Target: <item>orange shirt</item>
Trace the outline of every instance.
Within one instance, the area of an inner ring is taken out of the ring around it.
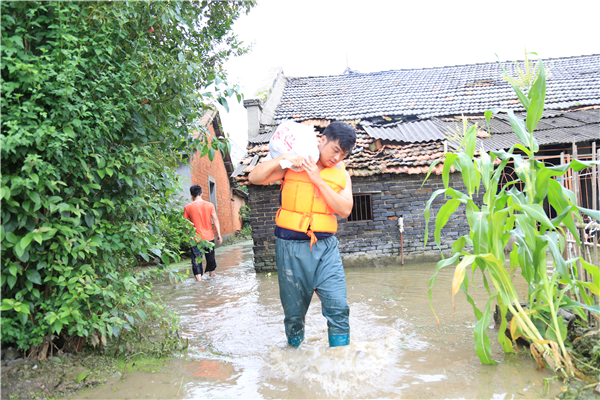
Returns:
[[[196,229],[196,233],[199,238],[209,241],[214,240],[214,235],[211,220],[211,214],[216,211],[212,203],[205,201],[195,201],[185,206],[184,211],[184,217],[193,223]]]

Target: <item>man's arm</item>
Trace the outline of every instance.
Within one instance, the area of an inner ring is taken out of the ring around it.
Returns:
[[[351,179],[347,171],[345,172],[346,176],[346,184],[344,189],[337,193],[321,178],[319,168],[312,160],[308,161],[305,160],[302,165],[313,183],[317,188],[321,197],[322,195],[326,202],[334,211],[342,217],[346,218],[350,215],[353,206],[352,187]]]
[[[282,179],[286,171],[282,169],[279,163],[282,160],[286,159],[292,162],[294,167],[301,167],[303,158],[302,157],[294,154],[288,153],[273,159],[269,160],[258,165],[252,170],[248,177],[251,183],[257,185],[263,185],[277,181]]]
[[[212,220],[216,228],[218,237],[218,243],[220,244],[222,243],[222,239],[220,231],[220,225],[218,217],[213,205],[213,209],[211,215]]]

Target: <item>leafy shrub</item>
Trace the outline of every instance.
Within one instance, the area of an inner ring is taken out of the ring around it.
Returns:
[[[2,220],[1,235],[2,344],[14,343],[31,355],[43,358],[54,336],[83,337],[93,344],[101,344],[127,330],[135,338],[147,320],[162,321],[170,327],[177,321],[165,314],[160,301],[152,292],[152,279],[178,258],[177,248],[168,240],[183,241],[187,233],[182,225],[169,226],[177,218],[170,212],[176,187],[180,184],[175,168],[182,154],[193,148],[212,160],[216,151],[229,151],[229,142],[210,139],[196,122],[211,102],[216,101],[228,108],[226,97],[235,96],[242,101],[236,87],[229,87],[219,66],[230,57],[247,51],[230,32],[232,21],[253,6],[253,2],[30,2],[2,2],[1,133],[2,176],[1,181]],[[162,259],[158,269],[141,276],[132,273],[137,257],[148,259],[150,252]],[[201,131],[199,140],[189,138],[190,131]]]

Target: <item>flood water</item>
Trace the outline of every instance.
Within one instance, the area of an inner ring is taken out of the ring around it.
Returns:
[[[179,313],[184,334],[191,344],[187,353],[168,362],[162,370],[154,373],[134,372],[116,377],[102,386],[83,393],[77,397],[98,399],[151,398],[298,398],[513,399],[553,398],[559,390],[559,383],[551,381],[546,392],[543,379],[552,376],[548,370],[537,371],[527,349],[520,354],[504,355],[492,332],[493,356],[498,365],[482,365],[475,354],[472,330],[476,321],[472,308],[460,292],[454,313],[450,290],[453,270],[448,268],[439,273],[434,292],[434,308],[440,320],[439,326],[429,306],[427,290],[435,265],[425,265],[399,267],[346,269],[350,313],[351,345],[344,347],[328,348],[326,319],[322,316],[319,299],[314,296],[306,318],[305,342],[298,349],[287,347],[276,274],[255,274],[252,263],[252,242],[217,248],[217,276],[198,283],[191,276],[184,282],[173,284],[167,281],[154,285],[169,308]],[[486,290],[482,287],[472,294],[476,302],[484,302]]]

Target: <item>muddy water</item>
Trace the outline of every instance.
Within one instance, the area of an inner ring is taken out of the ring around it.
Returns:
[[[493,343],[493,357],[500,363],[493,366],[481,364],[474,352],[472,331],[475,321],[471,306],[461,297],[457,297],[454,313],[450,294],[451,268],[439,274],[434,295],[434,308],[441,322],[438,326],[430,307],[426,289],[435,265],[404,267],[348,269],[346,273],[350,308],[351,346],[328,348],[326,321],[322,315],[318,298],[314,297],[306,318],[306,340],[297,350],[286,346],[276,275],[254,274],[251,242],[217,249],[218,268],[216,277],[199,283],[190,278],[179,284],[162,283],[156,286],[169,307],[180,314],[185,337],[189,338],[190,348],[187,354],[170,361],[160,371],[153,373],[134,372],[115,378],[102,387],[80,394],[82,398],[419,398],[439,399],[443,398],[492,399],[553,398],[560,388],[554,381],[549,383],[549,392],[544,391],[544,378],[550,377],[549,371],[536,371],[534,363],[526,353],[504,355],[497,344]],[[483,301],[485,289],[480,286],[479,293],[472,292],[475,301]]]

